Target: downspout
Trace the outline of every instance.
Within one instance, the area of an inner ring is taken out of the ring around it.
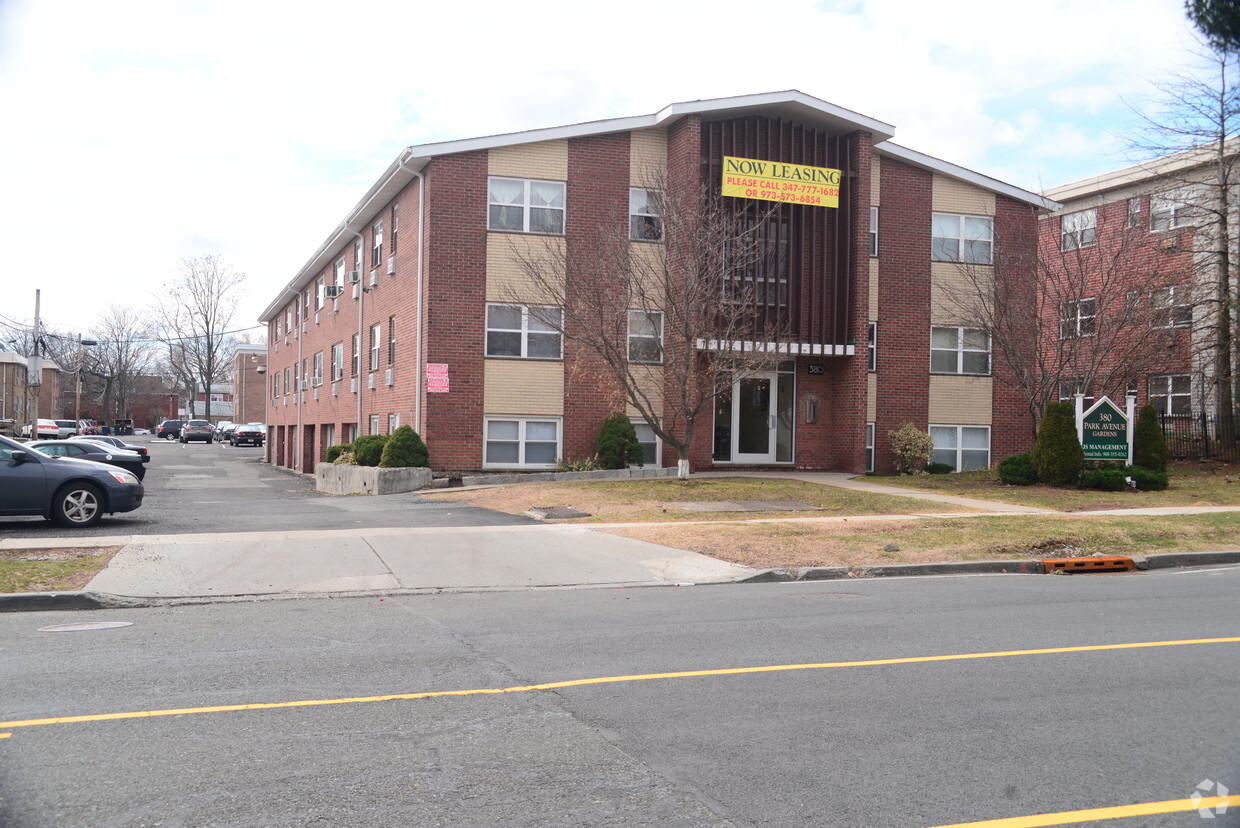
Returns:
[[[422,417],[424,399],[423,368],[423,328],[426,312],[423,289],[425,178],[421,172],[405,167],[403,157],[397,161],[400,168],[414,176],[419,181],[419,209],[418,216],[416,284],[417,310],[415,328],[416,343],[415,348],[415,375],[416,389],[414,399],[414,429],[420,436],[423,430]]]
[[[304,436],[302,432],[303,384],[306,377],[302,376],[297,381],[295,391],[295,400],[297,408],[296,431],[296,456],[295,464],[298,471],[304,473]],[[300,290],[296,293],[297,311],[297,337],[298,345],[296,363],[294,369],[294,376],[298,376],[302,366],[303,341],[305,332],[303,328],[304,321],[302,304],[302,296]]]
[[[362,374],[363,338],[363,322],[364,300],[368,290],[362,278],[362,271],[357,269],[356,273],[358,280],[354,283],[358,290],[358,327],[357,350],[357,372],[356,376],[357,388],[357,412],[354,439],[363,434],[362,427],[362,407],[363,391],[361,379]],[[361,265],[365,263],[364,234],[346,227],[356,236],[358,241],[363,245]]]

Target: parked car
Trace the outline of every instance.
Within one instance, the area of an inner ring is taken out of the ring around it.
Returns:
[[[184,424],[184,420],[164,420],[157,429],[156,437],[169,440],[179,439]]]
[[[67,438],[72,441],[84,441],[107,445],[123,450],[137,453],[144,456],[150,456],[147,447],[134,444],[130,444],[117,437],[109,435],[92,435],[90,436],[76,436]]]
[[[216,438],[222,442],[226,442],[238,425],[230,421],[222,421],[216,425]]]
[[[209,444],[214,440],[214,429],[208,420],[190,420],[185,422],[181,430],[179,440],[182,443],[187,443],[194,440],[202,440]]]
[[[74,420],[55,420],[58,430],[58,438],[63,439],[80,433],[78,422]]]
[[[11,439],[0,437],[0,515],[19,515],[42,516],[65,526],[88,527],[97,524],[104,514],[133,511],[141,506],[145,490],[137,477],[124,469],[87,460],[47,456]]]
[[[232,446],[250,445],[262,447],[265,440],[265,425],[261,424],[247,424],[237,426],[232,435],[229,442]]]
[[[146,473],[145,466],[150,460],[149,456],[119,449],[113,446],[82,440],[35,441],[26,445],[48,456],[87,460],[116,466],[130,472],[141,481]]]
[[[29,424],[22,427],[21,436],[32,439],[58,439],[60,435],[60,429],[55,420],[47,419],[38,419],[34,428]]]
[[[100,434],[100,425],[97,421],[91,420],[80,420],[78,423],[78,431],[79,435],[95,435]]]
[[[140,428],[134,428],[133,431],[134,435],[150,435],[152,430],[145,428],[138,427]]]

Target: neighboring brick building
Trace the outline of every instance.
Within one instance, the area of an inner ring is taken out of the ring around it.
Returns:
[[[1042,218],[1039,255],[1045,263],[1081,253],[1087,272],[1072,301],[1062,302],[1057,317],[1044,320],[1050,331],[1058,327],[1060,339],[1097,336],[1104,347],[1120,355],[1135,338],[1145,337],[1132,367],[1119,376],[1105,360],[1082,380],[1065,375],[1058,396],[1068,400],[1077,388],[1089,402],[1105,394],[1120,402],[1127,393],[1135,395],[1138,407],[1149,401],[1160,414],[1183,418],[1184,429],[1203,415],[1217,416],[1217,388],[1213,341],[1219,303],[1217,272],[1210,250],[1213,227],[1208,208],[1215,160],[1212,151],[1189,151],[1051,189],[1044,194],[1062,205],[1057,211]]]
[[[889,142],[893,127],[796,91],[670,105],[656,114],[406,148],[262,315],[269,328],[269,457],[274,463],[309,472],[330,445],[409,423],[424,436],[437,471],[549,467],[555,459],[591,456],[599,426],[614,404],[615,390],[574,345],[538,329],[538,296],[513,305],[512,290],[523,291],[520,252],[561,236],[571,256],[591,256],[591,225],[615,221],[634,228],[634,246],[651,244],[640,233],[650,219],[646,176],[652,168],[679,182],[720,189],[724,156],[841,170],[839,207],[782,204],[772,221],[779,248],[777,312],[787,319],[794,337],[780,370],[734,382],[732,398],[699,426],[690,459],[694,469],[768,467],[851,471],[891,469],[886,433],[910,421],[936,436],[936,458],[966,468],[989,465],[1031,444],[1031,426],[1022,400],[993,374],[999,366],[986,335],[965,326],[943,289],[958,279],[960,260],[987,267],[997,246],[1035,255],[1038,212],[1057,206],[1042,197]],[[639,426],[648,455],[664,466],[676,462]]]
[[[267,346],[246,344],[237,346],[234,352],[232,374],[233,380],[234,412],[233,421],[239,424],[267,422]]]

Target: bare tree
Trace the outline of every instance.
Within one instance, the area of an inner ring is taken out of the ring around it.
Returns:
[[[1212,36],[1202,50],[1207,69],[1197,72],[1183,72],[1157,85],[1163,96],[1163,107],[1153,114],[1140,113],[1145,126],[1141,137],[1131,143],[1134,152],[1159,159],[1143,166],[1166,187],[1161,199],[1174,216],[1169,227],[1194,224],[1195,282],[1199,289],[1195,298],[1194,321],[1208,365],[1207,379],[1213,387],[1219,418],[1219,439],[1228,445],[1236,442],[1235,383],[1237,304],[1234,188],[1240,180],[1240,144],[1234,136],[1240,126],[1240,57],[1232,40]]]
[[[130,307],[113,305],[91,332],[97,344],[90,348],[82,350],[83,369],[105,380],[103,403],[104,418],[108,420],[113,412],[129,418],[132,398],[138,393],[142,377],[150,371],[154,358],[151,336],[151,326],[143,313]]]
[[[691,448],[702,417],[710,415],[715,398],[730,391],[733,375],[774,369],[781,359],[786,359],[787,323],[777,311],[788,280],[777,279],[777,269],[788,267],[777,239],[769,237],[768,214],[757,208],[739,209],[705,190],[686,192],[671,187],[662,176],[648,176],[646,213],[626,220],[623,214],[600,223],[580,252],[564,239],[551,236],[532,248],[512,247],[526,280],[508,287],[504,298],[515,305],[528,305],[538,324],[580,347],[592,360],[580,370],[602,371],[617,390],[617,405],[628,404],[677,455],[680,480],[689,477]]]
[[[1151,325],[1152,316],[1160,311],[1152,306],[1151,296],[1170,279],[1159,258],[1143,255],[1147,234],[1128,227],[1109,228],[1100,212],[1097,225],[1068,233],[1057,254],[1007,250],[996,244],[992,265],[958,264],[959,279],[944,283],[944,295],[952,313],[963,325],[981,329],[989,335],[996,379],[1017,389],[1024,398],[1035,434],[1046,404],[1063,392],[1099,388],[1105,393],[1122,394],[1157,349],[1166,347],[1166,336],[1187,336],[1187,332]]]
[[[160,339],[165,343],[168,366],[181,385],[189,391],[191,403],[199,388],[206,392],[205,417],[211,417],[211,387],[227,378],[231,367],[229,357],[233,349],[229,329],[239,300],[238,291],[246,275],[232,271],[219,255],[204,255],[182,260],[178,279],[174,281],[160,308],[161,328]]]

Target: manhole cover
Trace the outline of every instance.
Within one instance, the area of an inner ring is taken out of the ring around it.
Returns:
[[[86,623],[68,624],[55,625],[37,629],[42,632],[57,632],[88,631],[119,628],[124,627],[131,626],[133,622],[90,622]]]

